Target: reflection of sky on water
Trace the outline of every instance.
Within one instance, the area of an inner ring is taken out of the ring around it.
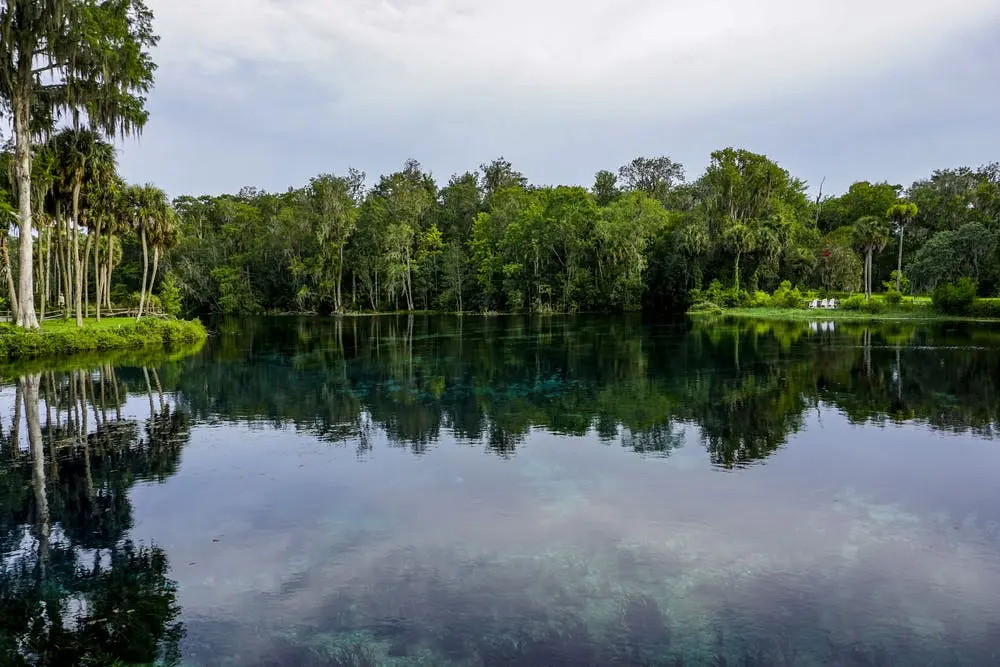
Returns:
[[[169,552],[192,647],[214,640],[210,629],[223,622],[229,645],[266,647],[276,633],[300,627],[333,632],[339,600],[421,627],[476,605],[513,624],[535,604],[552,609],[561,606],[598,625],[615,615],[610,610],[622,596],[641,592],[656,600],[695,656],[709,650],[722,625],[748,641],[786,631],[797,641],[828,632],[837,643],[905,641],[926,652],[951,640],[967,643],[972,656],[1000,640],[988,633],[1000,627],[1000,511],[993,494],[1000,452],[989,440],[931,432],[920,426],[853,426],[831,408],[808,413],[805,429],[763,465],[729,473],[712,468],[699,444],[696,426],[687,426],[687,444],[666,458],[641,457],[595,437],[561,437],[535,429],[511,459],[483,455],[481,446],[457,443],[445,434],[428,456],[417,457],[378,438],[360,463],[352,447],[336,448],[290,430],[197,427],[184,451],[181,472],[164,486],[142,485],[134,493],[137,538],[154,540]]]

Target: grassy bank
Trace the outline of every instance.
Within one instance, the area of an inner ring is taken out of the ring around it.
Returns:
[[[948,315],[935,312],[931,306],[901,309],[886,309],[876,313],[842,310],[779,308],[735,308],[721,309],[715,313],[690,313],[694,315],[710,315],[769,320],[794,321],[866,321],[873,322],[880,321],[995,322],[1000,322],[999,319]]]
[[[206,330],[199,321],[155,319],[144,319],[137,323],[132,318],[111,318],[100,321],[86,320],[83,328],[78,328],[73,321],[45,322],[40,331],[23,330],[8,324],[0,325],[0,361],[62,356],[90,352],[165,347],[170,348],[188,346],[204,341],[207,336]]]

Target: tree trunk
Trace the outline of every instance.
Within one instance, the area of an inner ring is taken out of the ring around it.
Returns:
[[[96,319],[100,323],[101,315],[101,303],[103,296],[103,278],[100,260],[100,246],[102,227],[100,218],[96,220],[94,254],[95,299]]]
[[[63,311],[64,319],[69,320],[70,308],[73,297],[73,266],[71,254],[72,244],[70,233],[71,231],[69,218],[65,218],[63,221],[65,228],[65,233],[62,258],[64,291],[63,300]]]
[[[16,313],[16,325],[30,329],[39,329],[39,324],[34,310],[32,213],[31,190],[31,171],[32,155],[30,123],[30,105],[25,91],[14,99],[15,156],[19,206],[19,262],[18,305]]]
[[[0,251],[2,251],[3,268],[6,274],[7,285],[11,303],[11,311],[16,315],[19,311],[18,304],[17,291],[14,283],[8,249],[8,237],[6,232],[0,240]]]
[[[77,182],[74,186],[72,194],[73,244],[73,260],[75,283],[74,303],[77,327],[83,327],[83,274],[79,243],[80,226],[79,221],[79,202],[81,183]]]
[[[113,230],[110,225],[107,234],[107,263],[105,279],[105,304],[109,311],[112,307],[111,298],[111,287],[113,268],[114,257],[113,246],[114,239]]]
[[[88,230],[88,235],[85,246],[83,262],[83,309],[84,317],[89,317],[90,311],[89,276],[91,251],[93,246],[94,234]]]
[[[341,313],[343,312],[342,301],[342,283],[344,256],[343,242],[338,251],[339,257],[339,261],[337,269],[335,297],[335,304],[336,312]]]
[[[900,232],[898,258],[897,268],[896,287],[897,292],[901,292],[902,267],[903,249],[905,229],[905,225],[900,225]]]
[[[741,255],[740,251],[735,252],[734,271],[734,282],[735,290],[738,294],[739,291],[740,277],[740,271],[739,267]]]
[[[28,429],[28,437],[32,455],[32,483],[35,495],[37,526],[37,537],[39,545],[40,576],[45,577],[48,563],[49,544],[51,529],[47,495],[45,469],[45,457],[40,424],[38,395],[40,379],[40,375],[31,375],[20,379],[23,386],[23,399]]]
[[[45,270],[43,276],[44,285],[43,285],[41,305],[41,320],[44,321],[45,314],[48,304],[51,282],[51,273],[52,255],[51,251],[52,235],[52,229],[47,229],[45,236]]]
[[[149,295],[152,296],[153,288],[157,274],[160,252],[160,248],[157,246],[153,246],[153,262],[148,289]],[[150,300],[147,297],[147,302]]]
[[[13,449],[12,452],[15,457],[19,457],[21,453],[20,450],[20,428],[22,412],[23,398],[22,384],[19,381],[16,385],[15,392],[14,415],[11,430],[11,437]]]
[[[145,297],[146,286],[148,270],[148,248],[147,239],[144,226],[142,226],[140,232],[142,246],[143,266],[143,274],[137,318],[136,319],[137,323],[141,319]]]

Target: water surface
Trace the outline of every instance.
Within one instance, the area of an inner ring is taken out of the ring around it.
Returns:
[[[0,449],[0,650],[9,662],[56,664],[161,662],[194,665],[984,665],[1000,664],[1000,448],[994,438],[1000,409],[1000,332],[969,326],[731,323],[657,323],[620,317],[271,319],[220,323],[219,334],[195,355],[70,361],[2,370]]]

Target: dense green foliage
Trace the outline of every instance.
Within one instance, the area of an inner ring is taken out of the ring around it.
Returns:
[[[414,310],[516,312],[678,310],[703,300],[722,307],[755,305],[755,294],[780,292],[777,303],[798,308],[805,294],[838,295],[861,289],[869,296],[883,285],[903,294],[920,293],[967,275],[978,282],[981,296],[991,296],[1000,285],[998,170],[992,165],[981,169],[938,172],[908,189],[887,184],[856,183],[842,196],[809,201],[804,183],[763,155],[730,148],[714,152],[703,175],[686,182],[682,166],[667,158],[638,158],[617,171],[599,171],[592,186],[534,186],[503,157],[451,178],[442,187],[413,159],[367,189],[364,174],[352,170],[346,176],[320,175],[303,188],[272,194],[248,187],[234,195],[177,198],[174,204],[180,216],[179,243],[166,257],[189,310],[233,314],[298,311],[343,312]],[[121,273],[136,286],[136,271],[124,267]],[[957,196],[963,203],[959,210],[948,203]]]
[[[168,319],[146,319],[136,322],[130,319],[113,319],[91,324],[81,329],[56,325],[47,325],[39,331],[27,330],[9,325],[0,325],[0,359],[4,360],[73,354],[83,352],[138,348],[156,346],[170,347],[185,346],[204,341],[208,333],[200,322]]]

